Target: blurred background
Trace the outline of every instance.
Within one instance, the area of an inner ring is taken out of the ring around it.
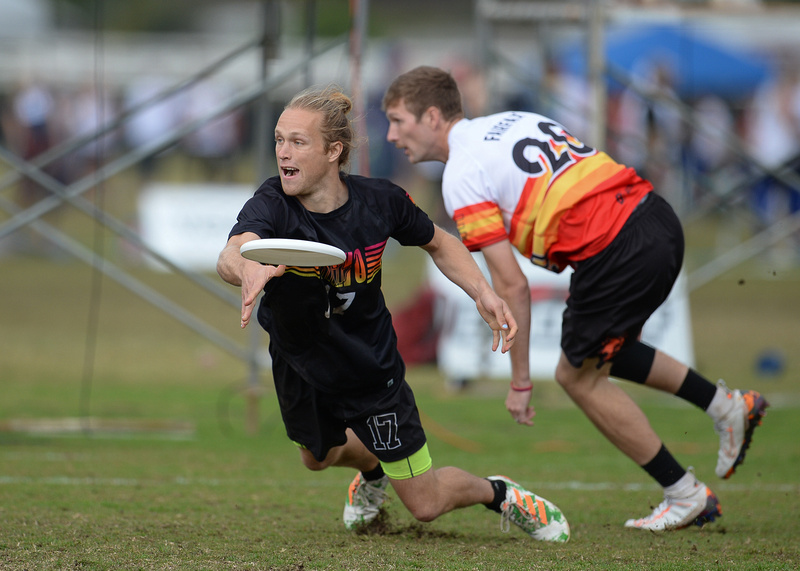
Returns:
[[[695,364],[716,366],[724,353],[736,355],[730,368],[766,380],[782,379],[800,351],[797,294],[800,223],[800,3],[747,0],[686,1],[408,0],[189,0],[118,2],[95,0],[0,0],[0,343],[0,380],[36,387],[32,379],[64,379],[63,397],[31,414],[89,414],[93,386],[165,378],[178,382],[232,383],[252,396],[260,391],[269,365],[261,332],[238,330],[239,294],[216,277],[213,264],[240,207],[264,178],[276,173],[271,134],[276,117],[292,94],[309,85],[337,83],[354,97],[356,125],[365,139],[350,171],[395,179],[440,224],[451,229],[437,194],[441,164],[408,165],[404,156],[385,142],[386,122],[379,105],[384,89],[395,76],[421,63],[447,68],[460,84],[468,117],[512,108],[539,112],[562,122],[575,136],[639,170],[676,209],[686,225],[688,251],[676,307],[652,333],[672,330],[683,356]],[[504,377],[504,364],[483,368],[480,352],[465,362],[462,351],[482,335],[439,287],[423,256],[388,249],[383,283],[397,323],[402,352],[410,364],[438,364],[447,385],[460,389],[479,377]],[[550,342],[545,370],[555,350],[566,281],[531,282],[537,314],[535,340]],[[695,351],[695,341],[712,338],[715,353]]]

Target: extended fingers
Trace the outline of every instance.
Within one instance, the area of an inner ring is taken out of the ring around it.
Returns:
[[[268,265],[263,265],[255,263],[246,265],[242,277],[242,281],[241,292],[242,296],[241,317],[240,327],[245,328],[250,321],[258,296],[263,290],[267,282],[272,278],[282,276],[285,271],[285,265],[274,266]]]

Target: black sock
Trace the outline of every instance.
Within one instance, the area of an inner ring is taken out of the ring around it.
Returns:
[[[654,458],[641,467],[663,487],[667,487],[677,482],[687,472],[675,459],[663,444]]]
[[[377,465],[377,467],[369,471],[362,471],[362,475],[366,481],[374,481],[378,480],[384,476],[384,472],[380,461]]]
[[[676,393],[676,396],[697,406],[703,410],[707,410],[716,393],[717,387],[705,378],[690,368],[682,384]]]
[[[501,507],[503,502],[505,501],[506,491],[507,487],[505,481],[501,480],[493,480],[489,479],[489,481],[492,486],[494,493],[494,498],[491,503],[483,504],[488,508],[500,514],[502,510]]]

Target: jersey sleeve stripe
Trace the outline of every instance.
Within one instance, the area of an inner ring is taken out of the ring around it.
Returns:
[[[470,251],[476,251],[483,247],[497,242],[507,237],[501,213],[498,205],[488,201],[458,209],[454,213],[454,219],[463,242]]]

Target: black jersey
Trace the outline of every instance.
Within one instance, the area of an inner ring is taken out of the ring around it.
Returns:
[[[420,246],[430,242],[434,234],[433,223],[404,190],[387,180],[350,175],[341,175],[350,193],[345,205],[329,213],[316,213],[306,210],[297,199],[283,193],[279,177],[269,178],[244,205],[229,236],[251,231],[262,238],[283,238],[313,240],[336,246],[346,253],[346,261],[337,266],[316,268],[287,267],[284,275],[267,282],[258,311],[258,321],[270,335],[270,352],[280,354],[310,385],[329,393],[384,389],[392,379],[403,379],[404,365],[396,346],[397,340],[381,289],[382,256],[389,238],[393,238],[403,245]]]

